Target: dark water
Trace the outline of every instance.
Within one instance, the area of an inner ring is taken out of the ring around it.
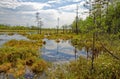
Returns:
[[[46,41],[46,44],[43,46],[41,52],[42,50],[42,58],[46,60],[46,61],[53,62],[57,62],[57,63],[61,62],[65,62],[73,60],[75,60],[75,48],[76,47],[72,46],[70,40],[64,41],[65,40],[60,40],[60,41],[58,44],[55,40],[51,40],[45,39],[43,40]],[[76,49],[77,50],[76,57],[78,58],[80,56],[85,56],[86,58],[86,51],[84,49],[84,48],[81,50]]]

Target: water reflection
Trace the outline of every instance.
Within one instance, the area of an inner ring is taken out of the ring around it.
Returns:
[[[21,35],[16,34],[12,35],[2,34],[4,35],[0,35],[0,46],[1,46],[6,42],[13,39],[18,40],[30,40],[25,37]]]
[[[71,44],[70,40],[65,40],[67,41],[61,40],[60,39],[59,45],[55,40],[51,40],[45,39],[43,40],[46,41],[46,45],[45,43],[44,47],[42,47],[42,58],[46,60],[46,61],[53,62],[59,62],[66,61],[75,60],[75,58],[78,58],[80,56],[85,56],[86,58],[86,53],[84,49],[81,50],[75,49],[75,47],[71,45]]]

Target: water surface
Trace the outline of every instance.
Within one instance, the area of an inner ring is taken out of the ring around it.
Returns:
[[[17,34],[12,35],[2,34],[4,35],[0,35],[0,47],[6,42],[10,40],[14,40],[12,39],[19,40],[30,40],[25,37],[21,35]]]
[[[46,60],[47,61],[51,62],[55,62],[59,63],[60,62],[64,62],[68,61],[75,60],[75,47],[73,46],[72,45],[70,41],[71,40],[65,40],[67,41],[63,40],[59,40],[61,41],[58,43],[54,40],[52,40],[44,39],[45,42],[46,40],[46,44],[43,46],[41,52],[42,50],[42,58]],[[77,50],[76,57],[78,58],[80,56],[86,56],[86,51],[84,49],[80,50],[76,49]]]

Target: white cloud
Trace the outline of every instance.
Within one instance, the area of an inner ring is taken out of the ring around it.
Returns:
[[[50,5],[46,3],[42,3],[32,2],[23,2],[19,4],[22,6],[24,5],[33,6],[33,8],[37,10],[41,9],[46,6],[51,7]]]
[[[24,15],[18,14],[20,15],[16,14],[18,15],[11,15],[9,16],[7,15],[0,19],[0,23],[5,24],[18,25],[27,25],[25,24],[30,23],[32,26],[34,23],[35,22],[33,17],[31,17]]]
[[[64,12],[58,16],[60,16],[60,21],[61,25],[69,24],[73,24],[72,23],[75,18],[76,14],[74,13],[69,13],[71,12],[67,13],[69,12]]]
[[[83,0],[66,0],[64,1],[71,2],[79,2]]]
[[[65,6],[59,8],[59,10],[68,11],[75,11],[76,9],[76,4],[73,4]]]
[[[57,1],[55,0],[51,0],[53,1],[49,1],[46,3],[52,4],[53,3],[57,3]]]
[[[67,13],[69,12],[64,12],[60,13],[56,10],[50,9],[52,10],[42,11],[41,10],[42,17],[44,15],[43,19],[44,18],[46,19],[44,20],[46,24],[44,25],[48,24],[47,25],[46,27],[50,25],[53,27],[55,27],[57,24],[57,19],[59,16],[60,20],[60,26],[67,24],[71,24],[74,19],[75,15],[75,13],[70,13],[72,12]]]
[[[15,8],[20,5],[18,1],[16,0],[0,0],[0,7],[13,8]]]
[[[76,13],[76,9],[77,9],[77,4],[66,5],[67,6],[59,7],[59,9],[60,11],[71,12],[71,13]],[[88,15],[83,12],[89,11],[87,9],[83,8],[83,4],[86,2],[82,1],[81,3],[78,4],[78,12],[79,12],[79,14],[81,16],[81,18],[85,19]],[[84,15],[83,14],[84,14]],[[82,16],[83,15],[83,16]]]
[[[73,0],[73,2],[79,2],[83,0],[81,0]]]
[[[50,7],[50,5],[46,3],[42,3],[34,2],[24,2],[16,0],[0,0],[0,7],[11,8],[15,9],[16,7],[23,6],[29,6],[27,7],[31,6],[35,9],[37,10],[41,9],[46,6]]]
[[[47,10],[42,10],[38,11],[40,12],[40,17],[43,18],[44,26],[45,27],[55,27],[56,25],[58,16],[60,15],[58,11],[54,9],[51,9]]]
[[[77,5],[77,4],[70,4],[72,5],[68,5],[61,7],[59,7],[59,10],[68,11],[74,11],[75,13]],[[84,3],[85,5],[85,1],[83,1],[79,3],[78,5],[80,12],[81,10],[83,11],[86,10],[82,8],[83,6]]]
[[[35,14],[37,12],[35,11],[23,11],[19,13],[23,14]]]
[[[35,21],[36,19],[36,14],[35,16],[36,12],[40,12],[40,17],[41,17],[44,24],[43,28],[44,27],[55,27],[57,24],[57,19],[59,16],[60,20],[60,26],[67,24],[71,24],[75,18],[76,14],[76,4],[68,4],[62,5],[62,7],[55,8],[51,8],[53,6],[55,7],[56,5],[55,3],[59,4],[60,2],[60,4],[68,1],[69,3],[69,1],[73,2],[82,1],[80,0],[64,0],[66,1],[62,0],[49,0],[49,1],[45,3],[35,2],[24,2],[21,0],[17,1],[19,0],[0,0],[0,17],[3,17],[1,18],[0,19],[0,23],[10,24],[15,25],[25,25],[27,24],[32,25],[36,25]],[[79,3],[79,11],[82,12],[86,10],[82,8],[83,3],[84,5],[84,0],[83,2]],[[78,14],[83,18],[84,18],[88,15],[84,14],[86,15]],[[50,9],[42,9],[45,7],[49,7]],[[5,9],[6,8],[8,9]]]

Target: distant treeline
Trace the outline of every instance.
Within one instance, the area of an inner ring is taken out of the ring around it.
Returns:
[[[26,26],[14,26],[2,24],[0,24],[0,30],[40,30],[40,28],[36,26],[28,26],[30,27]],[[43,26],[42,30],[51,30],[49,29],[54,30],[58,30],[56,29],[63,30],[65,32],[70,29],[71,29],[71,25],[63,25],[62,27],[56,28],[58,27],[52,28],[44,28]]]
[[[40,29],[38,27],[34,26],[27,27],[25,26],[13,26],[2,24],[0,24],[0,30],[35,30]]]

